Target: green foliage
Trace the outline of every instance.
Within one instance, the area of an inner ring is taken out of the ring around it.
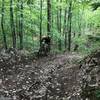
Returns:
[[[93,39],[91,40],[88,39],[87,35],[81,35],[79,38],[78,36],[74,38],[74,41],[73,39],[74,44],[78,44],[79,45],[78,52],[80,52],[84,54],[92,53],[90,52],[97,50],[95,49],[100,49],[100,40],[97,41]]]
[[[79,46],[79,52],[89,52],[99,47],[100,45],[98,41],[95,41],[91,42],[91,47],[86,46],[89,44],[86,34],[87,33],[93,33],[97,35],[100,35],[100,7],[98,7],[98,9],[94,11],[93,10],[91,4],[95,3],[96,1],[99,2],[99,0],[73,0],[72,5],[72,23],[71,25],[72,29],[72,33],[76,32],[76,37],[74,38],[72,37],[73,44],[78,44]],[[40,0],[23,0],[23,7],[24,5],[23,16],[24,32],[24,47],[29,49],[29,48],[33,49],[34,48],[39,48],[39,42],[40,24]],[[71,0],[63,0],[61,4],[61,2],[57,2],[57,0],[52,0],[51,4],[52,12],[51,11],[53,20],[52,23],[52,31],[51,35],[53,38],[53,43],[55,48],[58,49],[58,42],[59,38],[61,40],[62,48],[63,50],[64,48],[65,35],[63,32],[64,25],[65,9],[67,9],[66,19],[68,20],[68,16],[69,2]],[[7,42],[9,47],[12,46],[12,35],[10,25],[10,4],[9,0],[5,0],[5,4],[4,23],[4,29],[6,33],[7,37]],[[20,10],[18,10],[18,5],[22,4],[16,0],[13,1],[14,15],[14,22],[16,27],[17,41],[17,47],[19,47],[19,40],[18,23],[20,12]],[[42,17],[42,35],[47,35],[47,0],[43,0]],[[58,31],[57,24],[57,11],[61,8],[62,13],[61,14],[61,28],[62,32],[61,33]],[[0,47],[2,47],[3,43],[3,39],[1,27],[0,25]],[[68,31],[67,20],[66,25],[66,32],[68,35]],[[38,37],[38,39],[36,40],[32,40],[33,37]],[[0,10],[2,7],[2,1],[0,1]],[[0,11],[0,23],[1,21],[1,9]],[[78,34],[82,34],[82,36],[78,37]]]
[[[97,98],[97,100],[100,100],[100,89],[97,89],[95,92],[95,94]]]
[[[86,43],[87,41],[87,36],[83,35],[79,36],[76,36],[74,39],[74,43],[77,44],[81,45]]]
[[[83,35],[79,36],[81,37],[77,36],[75,37],[73,41],[75,45],[76,44],[79,45],[79,51],[83,53],[87,51],[87,46],[86,48],[87,41],[87,37]]]

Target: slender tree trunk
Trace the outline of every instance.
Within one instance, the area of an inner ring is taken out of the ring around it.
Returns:
[[[71,49],[71,25],[72,13],[72,0],[70,0],[69,5],[68,18],[68,51],[72,50]]]
[[[18,38],[19,38],[20,28],[19,29],[20,23],[20,18],[19,14],[20,10],[19,0],[17,0],[17,6],[16,19],[16,25],[17,35],[16,33],[17,37]]]
[[[41,44],[42,32],[42,0],[40,0],[40,46],[41,48]]]
[[[51,16],[51,32],[53,30],[54,22],[54,13],[52,9]],[[52,1],[51,3],[51,7],[53,10],[53,5],[52,7],[53,1],[51,0]],[[53,37],[53,33],[51,34],[52,36],[50,37]]]
[[[64,20],[63,33],[64,35],[65,33],[65,50],[67,47],[67,33],[66,30],[67,32],[66,28],[67,26],[66,25],[67,19],[67,15],[66,17],[67,13],[67,7],[65,10]]]
[[[59,10],[57,6],[57,29],[59,32],[59,22],[60,24],[59,19]],[[56,1],[59,2],[59,0]]]
[[[65,44],[65,49],[67,49],[67,28],[66,30],[67,26],[66,24],[67,20],[67,6],[65,9],[64,16],[64,20],[63,29],[63,33],[65,36],[65,42],[64,40]],[[66,1],[66,6],[67,4],[67,0]]]
[[[4,48],[7,49],[7,45],[6,36],[4,28],[4,12],[5,14],[4,9],[4,5],[5,1],[3,0],[2,1],[2,9],[1,22],[1,26],[3,37],[4,44]]]
[[[80,16],[80,10],[78,13],[78,20],[79,32],[78,36],[82,35],[81,34],[81,27]]]
[[[64,13],[64,19],[63,30],[63,34],[65,34],[66,28],[67,16],[67,8],[66,6]]]
[[[50,35],[51,35],[51,0],[47,0],[47,34]]]
[[[23,1],[21,0],[21,5],[20,9],[21,7],[21,11],[20,14],[21,12],[20,17],[20,49],[23,49]]]
[[[58,46],[59,50],[62,50],[61,38],[62,30],[62,20],[61,22],[62,18],[62,8],[60,6],[59,13],[59,29],[58,30],[60,34],[60,36],[58,40]],[[62,0],[60,0],[60,3],[62,3]]]
[[[34,38],[33,40],[34,35],[32,31],[33,26],[32,25],[34,24],[32,20],[32,10],[31,5],[29,5],[30,11],[30,17],[31,29],[32,35],[33,47],[34,49]]]
[[[61,20],[62,22],[62,8],[60,6],[59,13],[60,11],[59,18],[60,21],[59,26],[59,31],[61,35],[62,24]],[[60,0],[60,3],[62,3],[62,0]]]
[[[10,20],[11,28],[12,36],[13,44],[13,48],[16,48],[16,39],[15,28],[14,21],[13,8],[13,0],[10,0]]]
[[[54,19],[53,12],[52,10],[52,23],[51,27],[53,28],[54,23]]]
[[[16,8],[16,16],[15,14],[16,19],[15,17],[16,23],[15,27],[16,35],[16,41],[18,37],[18,25],[19,27],[18,22],[18,8]]]
[[[21,8],[20,4],[21,6],[20,0],[17,0],[17,21],[16,19],[17,23],[17,35],[16,33],[18,41],[21,41],[20,40],[20,32],[21,34],[20,29],[21,29],[20,26],[21,21],[20,23],[21,20],[20,19],[21,11],[20,12]],[[20,42],[19,42],[18,46],[19,46],[20,49]]]

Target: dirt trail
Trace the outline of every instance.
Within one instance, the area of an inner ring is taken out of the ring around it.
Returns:
[[[79,96],[80,91],[80,87],[78,74],[79,72],[79,68],[77,63],[82,57],[77,54],[73,53],[74,54],[69,54],[65,53],[67,54],[55,55],[57,56],[52,56],[41,58],[37,60],[33,60],[31,64],[27,64],[13,65],[14,69],[7,73],[3,76],[3,73],[1,76],[0,91],[0,95],[1,95],[12,98],[12,100],[80,100],[80,94]]]

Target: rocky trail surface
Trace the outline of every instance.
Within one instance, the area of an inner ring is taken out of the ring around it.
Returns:
[[[81,56],[75,53],[68,53],[56,55],[51,55],[47,57],[43,57],[38,59],[32,59],[30,60],[24,55],[20,52],[13,53],[15,52],[3,53],[1,51],[0,56],[0,100],[80,100],[80,92],[81,92],[79,76],[79,68],[78,63],[82,58]]]

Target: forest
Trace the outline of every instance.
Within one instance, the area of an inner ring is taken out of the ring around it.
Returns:
[[[100,0],[0,0],[0,100],[100,100]]]

